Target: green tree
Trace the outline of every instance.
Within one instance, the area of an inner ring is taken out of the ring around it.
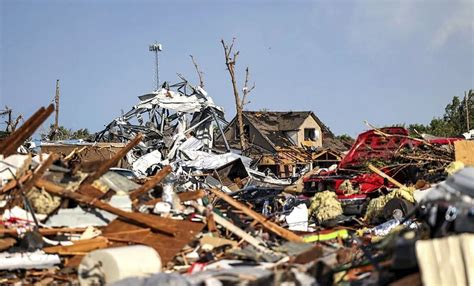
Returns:
[[[471,89],[467,98],[461,98],[455,95],[450,103],[445,108],[445,114],[441,117],[434,117],[428,125],[418,124],[410,124],[408,128],[412,132],[417,131],[421,133],[426,133],[443,137],[449,137],[458,136],[467,131],[467,114],[469,113],[470,128],[473,129],[474,119],[474,105],[472,101],[474,100],[474,95]]]
[[[342,135],[335,136],[337,137],[335,138],[343,141],[350,142],[354,141],[354,137],[353,139],[350,135],[346,134],[342,134]]]
[[[44,133],[40,134],[42,140],[55,140],[53,141],[60,140],[82,139],[90,139],[91,135],[88,130],[87,128],[81,129],[74,131],[70,129],[68,129],[63,126],[59,126],[57,130],[55,128],[54,124],[51,124],[47,133]]]

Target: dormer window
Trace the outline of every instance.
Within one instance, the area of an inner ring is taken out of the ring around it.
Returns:
[[[304,131],[304,140],[307,141],[316,141],[316,140],[318,137],[315,128],[305,128]]]

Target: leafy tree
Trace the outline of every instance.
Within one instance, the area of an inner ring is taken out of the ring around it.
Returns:
[[[354,141],[354,137],[353,139],[350,135],[347,134],[344,134],[336,136],[336,139],[338,139],[342,141],[345,141],[350,142]]]
[[[449,137],[458,136],[467,131],[467,105],[469,109],[469,116],[470,128],[473,128],[474,122],[474,105],[472,101],[474,100],[474,94],[471,89],[467,101],[457,96],[454,96],[450,103],[445,108],[445,114],[441,117],[434,117],[428,125],[418,124],[410,124],[408,129],[412,132],[416,130],[421,133],[428,133],[436,136]]]
[[[87,128],[81,129],[74,131],[72,129],[68,129],[63,126],[59,126],[57,130],[55,128],[54,124],[51,124],[47,133],[44,133],[40,134],[42,140],[61,140],[82,139],[89,139],[91,136]]]
[[[85,129],[79,129],[71,134],[71,139],[86,139],[90,138],[91,134],[89,132],[87,128],[83,128]]]

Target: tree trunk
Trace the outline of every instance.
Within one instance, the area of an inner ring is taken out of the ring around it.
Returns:
[[[246,149],[245,140],[244,128],[242,112],[243,109],[239,94],[238,95],[238,90],[235,78],[234,67],[231,63],[230,65],[229,63],[228,68],[231,78],[234,94],[236,105],[236,110],[237,122],[239,130],[239,135],[241,149],[242,151]]]

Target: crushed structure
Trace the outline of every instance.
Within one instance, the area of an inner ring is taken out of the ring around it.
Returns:
[[[249,146],[243,153],[258,162],[258,169],[262,171],[268,170],[277,176],[283,178],[294,176],[303,169],[311,169],[315,167],[328,167],[339,162],[343,153],[346,149],[343,143],[336,139],[334,135],[324,123],[311,111],[286,112],[264,111],[244,111],[242,114],[245,137]],[[240,149],[239,141],[240,135],[236,117],[224,129],[225,138],[231,148]],[[217,143],[223,146],[223,139],[221,135],[217,139]]]

